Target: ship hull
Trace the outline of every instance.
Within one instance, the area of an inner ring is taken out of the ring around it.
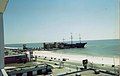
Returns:
[[[87,43],[78,43],[74,44],[66,44],[65,43],[64,48],[84,48]]]
[[[43,49],[44,47],[44,50],[48,50],[57,49],[64,49],[77,48],[84,48],[87,43],[78,43],[74,44],[62,43],[58,43],[54,42],[56,43],[51,43],[45,44],[47,43],[42,44],[44,45]]]

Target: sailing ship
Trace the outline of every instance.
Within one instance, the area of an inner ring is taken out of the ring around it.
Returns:
[[[83,42],[85,43],[81,42],[81,38],[79,34],[79,43],[73,43],[73,37],[71,32],[71,43],[65,43],[63,38],[63,42],[59,42],[49,43],[43,43],[43,49],[46,50],[60,49],[64,49],[77,48],[84,48],[87,43],[88,42]]]
[[[70,44],[66,43],[64,45],[65,48],[84,48],[87,43],[87,42],[82,43],[81,40],[80,33],[79,36],[79,43],[73,43],[73,37],[71,32],[71,43]]]

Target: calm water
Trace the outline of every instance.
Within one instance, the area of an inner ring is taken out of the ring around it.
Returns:
[[[77,48],[73,49],[67,49],[57,50],[53,52],[68,54],[72,54],[77,55],[75,54],[79,55],[81,54],[84,55],[101,56],[106,56],[110,57],[115,56],[120,56],[120,40],[114,39],[116,40],[99,40],[87,41],[86,40],[87,44],[84,49]],[[42,47],[42,44],[40,43],[30,43],[26,45],[28,46],[26,47],[33,47],[31,48],[38,47],[36,48],[41,47]],[[22,48],[22,44],[8,44],[5,46],[11,47],[15,47]]]

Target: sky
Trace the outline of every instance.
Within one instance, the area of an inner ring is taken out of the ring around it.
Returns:
[[[63,37],[66,41],[69,41],[70,39],[70,34],[71,32],[73,36],[73,40],[79,40],[79,33],[83,41],[84,40],[92,40],[111,39],[118,39],[119,37],[118,33],[119,29],[118,24],[118,0],[9,0],[7,7],[4,13],[4,31],[5,43],[34,43],[45,42],[62,41]]]

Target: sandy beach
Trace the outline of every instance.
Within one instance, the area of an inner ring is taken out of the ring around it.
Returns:
[[[34,51],[33,54],[34,56],[38,56],[51,58],[51,57],[59,59],[63,60],[61,59],[65,58],[70,60],[68,61],[75,62],[80,62],[81,64],[82,60],[87,59],[89,59],[87,60],[91,63],[102,64],[115,65],[116,65],[116,66],[120,64],[120,60],[119,57],[112,57],[114,58],[106,57],[100,57],[94,56],[80,55],[73,55],[63,54],[55,53],[51,51]]]

